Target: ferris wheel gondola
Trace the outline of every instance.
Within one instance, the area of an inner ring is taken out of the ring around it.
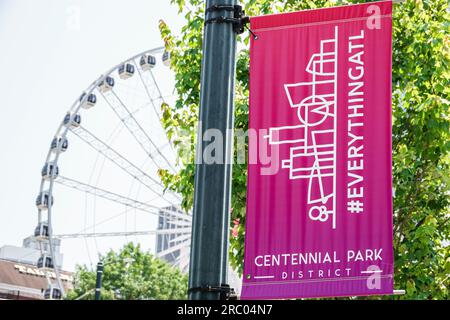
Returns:
[[[57,165],[55,163],[51,162],[50,162],[45,164],[41,171],[41,175],[45,180],[49,180],[52,178],[54,179],[58,177],[59,173],[59,169]]]
[[[99,84],[98,86],[101,93],[105,93],[113,89],[115,82],[114,78],[110,76],[106,76]]]
[[[49,285],[49,286],[44,292],[44,298],[47,300],[60,300],[62,297],[62,292],[57,286],[53,285]]]
[[[64,125],[73,128],[80,126],[81,122],[81,117],[79,114],[75,114],[67,113],[63,121]]]
[[[93,107],[94,107],[97,102],[97,98],[95,94],[91,93],[88,94],[88,95],[84,92],[80,97],[80,99],[81,107],[85,109],[89,109]]]
[[[67,150],[68,146],[68,140],[64,137],[56,137],[52,140],[51,147],[51,151],[54,153],[60,152],[64,152]]]
[[[36,199],[36,206],[41,210],[48,210],[53,204],[54,203],[53,198],[49,191],[44,191],[40,193]]]
[[[144,71],[148,71],[152,69],[156,66],[156,58],[152,55],[143,55],[140,60],[140,66]]]
[[[128,62],[121,65],[118,70],[119,77],[124,80],[125,80],[133,76],[135,72],[135,68],[134,65]]]
[[[170,66],[170,52],[168,51],[164,51],[162,58],[162,61],[165,66]]]
[[[37,263],[37,267],[40,269],[53,269],[54,267],[54,265],[52,257],[44,254],[38,259]]]
[[[49,235],[48,224],[47,222],[40,222],[42,223],[38,223],[37,227],[35,228],[34,235],[37,240],[45,241],[49,239]]]

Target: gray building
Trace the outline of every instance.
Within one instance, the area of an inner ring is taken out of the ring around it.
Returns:
[[[182,271],[187,272],[188,268],[189,254],[189,248],[190,244],[189,240],[186,236],[186,234],[179,234],[175,233],[161,234],[157,234],[156,239],[156,255],[161,259],[174,266],[178,266]],[[179,228],[186,229],[186,222],[183,223],[181,220],[173,217],[169,217],[162,212],[161,211],[158,220],[158,224],[157,231],[170,231]],[[181,213],[182,212],[172,207],[168,207],[163,209]]]

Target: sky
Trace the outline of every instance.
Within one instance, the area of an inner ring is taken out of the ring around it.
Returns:
[[[21,245],[23,239],[31,234],[37,224],[37,210],[34,202],[39,190],[40,174],[51,141],[63,117],[75,99],[95,80],[104,72],[127,58],[151,48],[162,46],[158,28],[158,19],[163,19],[175,32],[179,32],[183,21],[176,8],[167,0],[129,0],[125,1],[91,0],[0,0],[0,69],[1,117],[0,134],[2,181],[0,188],[0,245]],[[55,190],[54,233],[74,233],[96,221],[107,218],[126,208],[114,208],[82,195],[75,195],[59,187]],[[123,191],[132,197],[149,198],[125,177],[117,177],[108,171],[114,169],[90,150],[84,149],[74,141],[69,141],[71,148],[62,156],[61,171],[80,181],[92,181],[92,176],[108,190],[124,185]],[[76,263],[96,264],[96,253],[102,253],[110,248],[118,249],[127,239],[108,239],[97,240],[63,240],[64,269],[73,270]],[[83,124],[89,125],[89,130],[97,130],[107,140],[113,136],[116,148],[125,147],[124,152],[128,158],[136,155],[127,148],[129,138],[116,131],[118,123],[99,106],[87,116],[82,115]],[[154,227],[153,222],[140,217],[137,212],[120,216],[120,220],[113,221],[100,231],[148,230]],[[157,74],[157,80],[166,92],[170,93],[173,85],[173,75],[161,69]],[[154,239],[138,239],[144,243],[144,247],[151,249]],[[129,102],[133,107],[138,106],[138,99]],[[136,163],[145,163],[141,155]],[[135,89],[131,88],[128,94],[132,95]]]

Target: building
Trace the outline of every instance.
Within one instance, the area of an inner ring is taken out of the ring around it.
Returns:
[[[0,300],[40,300],[44,299],[44,290],[48,288],[49,282],[56,283],[56,276],[54,272],[55,271],[38,269],[37,266],[0,259]],[[72,288],[73,276],[70,272],[61,271],[60,278],[65,290],[68,290]]]
[[[175,246],[176,242],[173,242],[178,235],[174,234],[158,234],[156,238],[156,254],[163,252],[168,249]],[[173,224],[170,219],[165,216],[160,215],[158,218],[158,230],[167,230],[176,229],[177,225]],[[180,250],[176,250],[163,256],[162,259],[171,264],[175,264],[177,259],[180,254]]]
[[[188,240],[183,234],[171,233],[169,234],[158,234],[156,237],[156,255],[171,265],[179,267],[183,272],[187,272],[188,268],[189,254],[189,245]],[[178,228],[186,228],[185,221],[183,224],[180,219],[169,217],[161,211],[158,218],[158,231],[171,230],[175,230]],[[182,212],[172,207],[168,207],[163,209],[181,213]]]
[[[53,269],[43,269],[37,268],[37,263],[42,254],[49,254],[49,244],[48,240],[44,240],[38,241],[33,235],[24,239],[22,247],[7,245],[0,247],[0,299],[35,300],[44,299],[44,292],[51,284],[56,284],[56,276]],[[73,278],[73,274],[65,271],[60,271],[60,279],[65,290],[72,288]],[[56,259],[56,266],[61,269],[63,257],[60,251],[60,239],[53,239]]]

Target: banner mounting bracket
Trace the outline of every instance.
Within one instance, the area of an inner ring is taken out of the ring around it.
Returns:
[[[221,11],[227,11],[233,13],[233,17],[227,17],[223,15],[211,18],[205,20],[205,24],[214,23],[231,23],[233,26],[233,31],[237,34],[242,34],[246,28],[257,41],[258,37],[247,25],[250,21],[250,18],[247,16],[245,16],[245,12],[241,5],[222,5],[216,4],[207,8],[205,12],[209,13]]]
[[[219,292],[220,294],[220,300],[236,300],[237,297],[233,287],[232,289],[228,284],[223,284],[220,286],[209,286],[193,287],[188,289],[188,293],[197,292]]]

